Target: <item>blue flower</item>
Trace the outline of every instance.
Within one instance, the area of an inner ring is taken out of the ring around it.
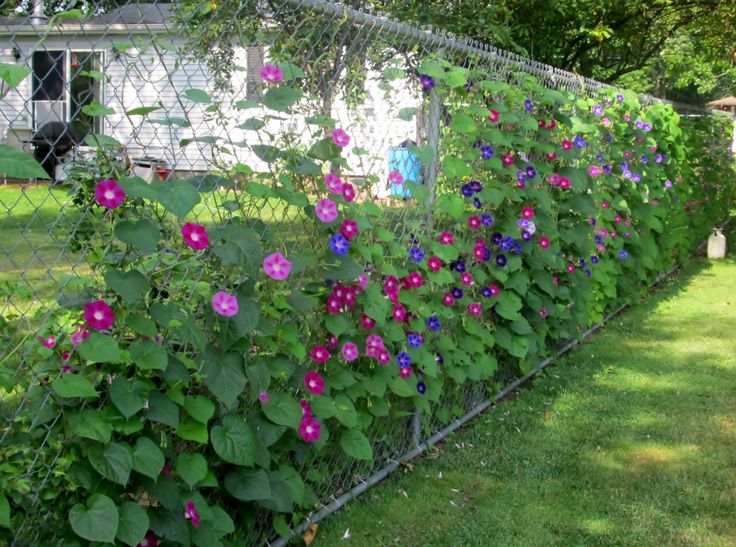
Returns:
[[[500,242],[502,238],[502,234],[498,232],[496,232],[492,234],[491,239],[492,244],[498,245]]]
[[[483,261],[486,261],[490,259],[492,255],[491,251],[487,248],[484,248],[483,259]]]
[[[422,346],[423,342],[423,338],[418,334],[414,333],[410,333],[407,337],[407,342],[412,348],[417,349]]]
[[[492,146],[488,145],[484,145],[480,147],[481,155],[484,160],[488,160],[492,158],[494,154],[494,150]]]
[[[598,256],[596,255],[592,255],[590,258],[591,263],[594,264],[598,264],[600,260]]]
[[[433,316],[428,317],[426,321],[427,326],[430,331],[438,331],[441,327],[441,323],[438,317],[437,317],[433,315]]]
[[[592,273],[589,269],[585,269],[584,272],[586,277],[591,277]]]
[[[586,264],[586,261],[584,259],[580,259],[579,262],[579,267],[581,268],[585,268]]]
[[[450,268],[460,273],[462,273],[466,271],[466,266],[464,260],[460,259],[458,259],[450,263]]]
[[[595,243],[601,245],[603,241],[601,236],[597,235],[594,238]]]
[[[619,102],[623,102],[624,100],[624,96],[622,94],[618,94],[617,93],[616,98],[618,101]]]
[[[483,187],[479,180],[470,180],[468,184],[473,192],[476,193],[483,191]]]
[[[573,144],[578,148],[581,149],[585,148],[587,143],[586,142],[584,138],[580,136],[575,136],[573,140]]]
[[[640,159],[641,163],[645,164],[648,163],[649,158],[648,157],[646,154],[642,154],[640,157]]]
[[[596,157],[598,162],[602,163],[603,162],[605,161],[605,158],[603,154],[598,154]]]
[[[524,106],[527,111],[530,112],[534,109],[534,106],[531,100],[532,99],[527,98],[524,102]]]
[[[486,227],[491,227],[493,224],[493,216],[487,213],[483,213],[481,216],[481,224]]]
[[[642,120],[638,119],[635,122],[635,126],[639,129],[643,129],[645,124],[644,123]]]
[[[425,253],[421,248],[417,247],[412,247],[409,251],[409,255],[412,261],[418,263],[422,261],[425,257]]]
[[[618,254],[620,259],[623,260],[627,259],[629,255],[628,256],[628,252],[624,249],[621,249]]]
[[[604,112],[603,106],[599,104],[595,105],[594,104],[592,111],[595,116],[602,116]]]
[[[473,204],[476,209],[480,209],[482,208],[482,204],[479,198],[475,197],[473,201]]]
[[[443,354],[437,353],[435,355],[435,360],[438,364],[442,364],[444,363],[444,359],[442,355]]]
[[[513,248],[514,243],[514,239],[510,236],[506,236],[502,238],[498,244],[500,248],[504,251],[508,252],[509,251]]]
[[[524,241],[528,241],[531,240],[532,236],[528,231],[524,230],[523,229],[521,233],[521,237]]]
[[[457,300],[462,298],[464,293],[463,292],[461,288],[455,287],[450,291],[453,297]]]
[[[655,162],[658,163],[658,164],[663,162],[664,160],[664,155],[660,153],[659,153],[655,155]]]
[[[339,233],[332,236],[329,240],[329,245],[331,250],[335,255],[342,256],[348,253],[350,247],[349,242],[341,233]]]
[[[496,258],[496,263],[499,267],[503,267],[506,265],[507,261],[506,257],[502,254],[498,254]]]
[[[514,242],[513,249],[514,253],[518,255],[519,255],[522,253],[522,249],[521,245],[517,242]]]
[[[418,382],[416,386],[417,391],[421,394],[425,394],[426,390],[426,386],[424,382]]]
[[[604,174],[609,175],[611,174],[612,170],[611,166],[606,164],[602,166],[602,170]]]
[[[652,124],[649,123],[645,123],[643,127],[643,128],[645,132],[649,132],[653,129]]]
[[[531,179],[535,177],[537,173],[534,167],[530,165],[531,166],[527,166],[526,171],[526,175],[528,179]]]
[[[483,287],[480,292],[481,292],[481,294],[484,298],[488,298],[492,297],[492,292],[490,288],[491,287]]]
[[[461,192],[464,197],[468,198],[472,197],[474,193],[472,189],[469,184],[463,184],[461,187]]]
[[[411,356],[406,352],[402,351],[396,355],[396,361],[400,368],[408,368],[411,364]]]
[[[435,83],[433,78],[432,77],[427,75],[421,74],[419,77],[420,82],[423,88],[429,90],[433,89],[435,87]]]
[[[520,172],[518,172],[517,175],[517,182],[521,183],[525,183],[526,181],[526,175]]]

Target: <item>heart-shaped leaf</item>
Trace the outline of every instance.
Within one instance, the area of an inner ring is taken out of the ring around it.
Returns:
[[[208,469],[207,461],[204,456],[198,453],[193,454],[181,453],[177,456],[176,470],[179,475],[191,488],[197,483],[204,479],[207,475]]]
[[[133,454],[133,468],[134,470],[155,480],[159,477],[166,461],[159,447],[150,439],[146,437],[139,437],[136,443]]]
[[[114,230],[114,235],[121,241],[138,249],[146,254],[150,254],[156,251],[161,237],[161,233],[159,228],[149,220],[144,219],[137,221],[122,221],[116,224]]]
[[[254,465],[256,456],[256,440],[254,432],[245,420],[241,417],[230,414],[224,417],[221,424],[212,428],[211,432],[212,444],[216,452],[223,460],[237,465],[248,466]]]
[[[362,432],[357,429],[346,429],[342,434],[340,440],[340,445],[347,454],[357,459],[367,460],[371,460],[373,456],[373,451],[369,440]]]
[[[132,502],[125,502],[119,508],[119,525],[116,537],[119,541],[131,546],[137,546],[143,539],[150,526],[150,522],[145,510],[137,504]]]
[[[81,343],[79,347],[79,352],[81,357],[91,363],[112,363],[119,362],[121,358],[120,350],[117,341],[112,337],[93,332],[88,339]],[[68,377],[73,375],[64,375]]]
[[[21,150],[2,144],[0,144],[0,173],[12,178],[25,179],[37,178],[42,179],[49,179],[51,178],[37,161],[29,154]]]
[[[196,187],[190,182],[186,180],[153,182],[153,185],[157,193],[157,198],[164,208],[181,220],[183,220],[201,200],[200,194]]]
[[[135,302],[149,290],[149,285],[147,280],[143,274],[137,270],[132,270],[128,272],[124,272],[116,269],[110,269],[105,272],[104,278],[107,285],[116,293],[129,302]]]
[[[242,468],[228,474],[225,478],[225,488],[234,497],[242,501],[249,501],[269,499],[272,496],[269,478],[265,470],[261,469],[244,469]]]
[[[168,363],[168,356],[166,351],[163,346],[151,340],[137,340],[131,344],[130,349],[131,358],[138,368],[146,370],[165,370]]]
[[[145,406],[148,396],[149,386],[144,382],[138,380],[126,379],[122,377],[116,377],[110,385],[109,392],[112,402],[126,419],[134,415]]]
[[[133,459],[130,448],[126,445],[115,443],[110,443],[103,448],[97,446],[91,447],[88,452],[88,459],[94,468],[104,477],[113,482],[123,485],[128,483],[129,476],[133,466]]]
[[[114,543],[119,525],[119,514],[116,506],[110,498],[101,494],[93,494],[87,501],[86,506],[80,503],[73,506],[69,514],[69,520],[73,531],[79,536],[87,540],[108,543]]]

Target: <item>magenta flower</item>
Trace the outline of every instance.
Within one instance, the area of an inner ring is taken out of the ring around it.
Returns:
[[[357,345],[351,342],[347,342],[343,344],[341,351],[343,357],[346,361],[351,362],[358,358],[359,354]]]
[[[608,209],[610,205],[609,202],[605,201],[602,201],[601,203],[601,207],[604,209]]]
[[[439,243],[443,245],[447,245],[452,244],[454,240],[453,236],[450,232],[444,231],[442,232],[441,232],[438,239]]]
[[[439,271],[442,267],[443,263],[442,262],[438,257],[434,256],[432,256],[427,260],[427,264],[429,269],[434,272]]]
[[[371,318],[364,313],[362,313],[360,318],[360,322],[361,326],[367,330],[371,330],[375,327],[376,321]]]
[[[331,173],[330,173],[325,176],[325,184],[327,188],[330,193],[338,194],[342,194],[344,185],[343,181],[337,176]]]
[[[332,140],[337,147],[343,148],[347,146],[350,142],[350,137],[342,128],[337,128],[332,131],[331,136]]]
[[[331,356],[327,348],[321,345],[315,345],[310,351],[310,356],[316,363],[321,364],[326,362]]]
[[[494,123],[498,121],[499,119],[499,113],[496,109],[491,109],[490,114],[488,117],[489,120]]]
[[[148,530],[143,539],[140,543],[138,543],[136,547],[158,547],[159,541],[155,534],[152,530]]]
[[[412,373],[412,369],[411,366],[407,366],[409,367],[400,368],[399,370],[399,374],[402,379],[406,379],[410,377]]]
[[[304,383],[309,391],[314,394],[320,395],[319,394],[323,393],[325,385],[324,380],[321,375],[317,372],[313,371],[306,372],[304,379]]]
[[[320,221],[324,223],[329,223],[333,221],[337,218],[338,214],[337,205],[331,200],[326,198],[319,201],[315,206],[315,212]]]
[[[299,428],[300,435],[304,441],[309,443],[316,442],[320,436],[320,429],[321,427],[318,421],[310,416],[304,416],[301,421]]]
[[[481,220],[479,216],[475,215],[471,215],[468,219],[468,226],[472,229],[479,229],[481,225]]]
[[[342,193],[343,197],[347,202],[351,202],[354,200],[356,195],[354,187],[350,183],[345,183],[343,187]]]
[[[461,283],[466,286],[471,286],[473,283],[473,279],[470,273],[464,271],[461,275]]]
[[[261,68],[260,73],[261,78],[266,82],[271,84],[276,83],[282,80],[284,76],[283,70],[276,66],[270,64],[266,64]]]
[[[482,306],[478,303],[472,303],[467,306],[467,308],[468,312],[472,315],[477,317],[481,315],[482,313]]]
[[[569,189],[571,184],[569,178],[565,177],[561,177],[560,182],[560,187],[563,189]]]
[[[564,139],[561,144],[562,148],[566,151],[570,151],[572,148],[572,142],[566,139]]]
[[[231,295],[222,291],[219,291],[213,295],[211,302],[213,308],[216,313],[223,316],[231,317],[237,314],[239,310],[237,299],[234,295]]]
[[[452,294],[448,292],[443,295],[442,302],[445,306],[451,306],[454,304],[455,300]]]
[[[328,334],[326,343],[328,348],[333,350],[338,348],[339,347],[339,343],[338,338],[334,335],[330,333],[331,334]]]
[[[190,500],[185,503],[185,517],[187,520],[191,520],[192,525],[194,528],[198,528],[200,523],[200,514],[196,511],[195,506],[193,501]]]
[[[55,336],[51,335],[45,338],[41,337],[39,339],[39,343],[43,346],[49,349],[53,349],[55,345],[56,339],[55,341]]]
[[[539,241],[539,245],[541,248],[546,249],[550,246],[550,239],[545,236],[540,236]]]
[[[534,218],[534,213],[535,215],[533,208],[527,206],[522,208],[522,210],[521,214],[523,218],[527,220],[532,220],[530,219]]]
[[[494,296],[494,297],[499,295],[500,294],[500,290],[498,286],[495,284],[491,284],[490,287],[491,295]]]
[[[602,172],[601,168],[597,165],[590,165],[587,170],[588,173],[591,177],[595,178],[599,176]]]
[[[540,307],[539,313],[540,317],[544,319],[548,316],[548,312],[546,308],[542,307],[541,309]]]
[[[360,287],[364,289],[368,284],[368,276],[365,274],[360,274],[356,279],[356,280],[360,286]]]
[[[61,358],[62,362],[66,362],[70,360],[71,356],[71,352],[67,351],[66,351],[62,353]]]
[[[84,318],[88,327],[101,331],[109,329],[114,324],[115,318],[115,314],[108,304],[102,300],[98,300],[86,304],[84,310]]]
[[[204,226],[191,223],[182,224],[181,233],[186,244],[193,249],[198,250],[202,250],[208,247],[209,241],[207,232]]]
[[[566,266],[568,273],[574,273],[575,271],[575,265],[572,263],[568,263]]]
[[[503,166],[511,166],[515,162],[515,158],[511,153],[507,153],[502,156],[502,162]]]
[[[110,179],[98,181],[95,188],[95,201],[102,206],[111,209],[116,209],[125,201],[126,194],[117,182],[117,181]]]
[[[327,314],[336,314],[340,312],[342,308],[342,302],[340,298],[335,294],[331,294],[327,299],[326,304]]]
[[[258,397],[260,402],[263,404],[267,404],[268,403],[270,398],[268,392],[264,391],[260,392]]]
[[[366,353],[369,350],[378,350],[384,348],[384,341],[381,336],[373,334],[366,337]]]
[[[263,261],[262,265],[265,273],[274,280],[285,280],[289,275],[293,264],[285,258],[279,251],[266,257]]]
[[[395,304],[393,308],[392,315],[395,321],[400,322],[405,321],[407,317],[407,313],[405,307],[400,304]]]
[[[358,235],[359,233],[359,227],[356,221],[348,219],[344,219],[342,223],[340,230],[341,233],[349,240]]]
[[[80,327],[77,331],[72,334],[70,338],[71,344],[76,347],[78,345],[89,337],[91,333],[84,327]]]
[[[378,359],[379,364],[384,365],[388,365],[391,361],[391,356],[389,351],[385,348],[381,348],[378,352],[377,361]]]
[[[402,175],[399,171],[395,170],[393,170],[389,173],[388,177],[388,181],[392,184],[398,185],[403,183],[404,179]]]
[[[407,277],[408,284],[413,288],[419,288],[423,286],[423,279],[422,275],[418,272],[411,272]]]

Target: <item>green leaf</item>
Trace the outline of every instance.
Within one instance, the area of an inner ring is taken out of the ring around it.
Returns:
[[[129,349],[133,363],[139,368],[145,370],[166,370],[168,362],[168,356],[166,351],[163,346],[152,340],[137,340],[131,344]]]
[[[194,396],[187,396],[184,401],[184,407],[190,417],[206,425],[215,413],[215,407],[214,403],[204,396],[200,395]]]
[[[7,497],[4,495],[0,495],[0,527],[10,528],[10,520],[11,516],[10,511],[10,506]]]
[[[406,121],[411,121],[419,110],[418,108],[414,107],[406,107],[401,109],[400,109],[397,115],[397,118]]]
[[[153,186],[139,177],[130,177],[119,181],[120,185],[128,196],[132,198],[143,198],[155,201],[157,198],[157,194]]]
[[[444,79],[445,75],[445,70],[443,66],[440,62],[430,59],[424,59],[421,64],[417,70],[420,74],[424,74],[432,77],[438,79]]]
[[[205,375],[205,383],[214,396],[227,407],[231,407],[245,388],[246,380],[242,357],[236,353],[224,354],[219,354],[209,353],[205,355],[205,361],[201,372]]]
[[[188,180],[178,180],[173,182],[167,181],[155,181],[152,185],[156,191],[158,200],[165,209],[176,216],[179,220],[183,220],[194,208],[201,200],[200,191]]]
[[[113,429],[111,424],[105,421],[99,412],[90,409],[86,409],[74,414],[69,415],[67,419],[69,424],[70,430],[76,436],[106,443],[110,441]]]
[[[389,67],[383,70],[383,77],[387,80],[394,80],[403,78],[406,76],[406,72],[402,69],[394,67]]]
[[[3,80],[5,89],[14,89],[19,85],[32,73],[31,69],[25,66],[16,64],[0,63],[0,80]]]
[[[283,112],[289,112],[290,107],[295,103],[299,101],[303,96],[301,92],[290,87],[279,86],[270,88],[264,95],[262,99],[263,105],[272,110]]]
[[[249,118],[243,123],[236,127],[246,130],[250,130],[257,131],[263,128],[265,124],[263,120],[256,118],[253,117]]]
[[[149,220],[144,219],[137,221],[122,221],[116,224],[114,230],[114,234],[118,239],[127,244],[135,247],[146,254],[150,254],[156,251],[161,237],[160,229]]]
[[[342,280],[349,281],[353,280],[364,272],[364,268],[353,259],[348,257],[337,257],[337,265],[326,268],[322,270],[322,276],[326,279]]]
[[[163,454],[159,447],[150,439],[146,437],[139,437],[136,442],[133,454],[133,469],[138,472],[155,480],[158,478],[165,464],[165,459]]]
[[[267,418],[276,424],[298,429],[302,416],[302,411],[297,401],[288,395],[281,393],[274,393],[270,395],[269,403],[262,405],[262,409]]]
[[[340,438],[340,445],[345,452],[354,458],[362,460],[371,460],[373,457],[373,451],[369,440],[362,432],[357,429],[345,429]]]
[[[136,503],[128,501],[123,503],[119,508],[119,525],[116,537],[119,541],[131,546],[136,546],[142,541],[149,528],[150,524],[146,511]]]
[[[279,472],[273,471],[267,471],[271,492],[270,498],[266,500],[259,500],[258,503],[264,507],[273,511],[285,513],[291,513],[293,510],[293,498],[290,486]]]
[[[179,423],[179,407],[163,394],[156,390],[149,392],[149,403],[146,415],[147,419],[157,422],[166,424],[173,428],[177,427]]]
[[[474,133],[477,129],[475,122],[472,117],[466,114],[461,113],[452,116],[450,127],[453,130],[460,133]]]
[[[465,203],[461,197],[453,193],[454,194],[445,194],[439,197],[437,201],[437,206],[452,218],[456,220],[460,218],[465,211]]]
[[[226,475],[224,483],[227,491],[235,498],[242,501],[255,501],[269,499],[272,495],[269,478],[265,470],[261,469],[247,469],[241,468]]]
[[[32,156],[21,150],[2,144],[0,144],[0,173],[10,178],[27,179],[37,178],[40,179],[50,179],[50,177],[43,168]]]
[[[279,158],[281,153],[279,148],[269,145],[251,145],[251,148],[256,156],[261,160],[267,163],[273,163]]]
[[[182,94],[185,98],[194,102],[202,104],[208,104],[212,102],[212,100],[209,94],[203,90],[195,88],[191,88],[185,90]]]
[[[237,465],[246,466],[254,465],[256,458],[256,437],[251,427],[242,417],[231,414],[224,416],[221,424],[212,428],[211,433],[212,444],[215,451],[223,460]]]
[[[222,230],[225,243],[219,245],[214,248],[214,253],[227,265],[236,265],[250,272],[254,273],[260,269],[264,255],[263,246],[259,237],[255,230],[245,227],[240,223],[229,225]]]
[[[335,397],[334,402],[336,411],[335,415],[338,421],[347,427],[352,428],[357,426],[358,422],[358,418],[357,413],[352,401],[344,394],[340,394]]]
[[[208,472],[208,467],[206,458],[201,454],[197,453],[193,454],[181,453],[177,456],[176,470],[179,475],[186,484],[191,488],[206,477]]]
[[[139,380],[129,379],[120,376],[116,376],[113,380],[109,388],[110,397],[113,403],[120,412],[126,419],[131,417],[143,408],[148,399],[149,385]]]
[[[336,314],[332,315],[329,315],[325,321],[325,325],[328,331],[335,336],[339,338],[340,336],[351,328],[351,323],[347,318],[340,314]]]
[[[91,117],[100,117],[115,114],[114,108],[108,107],[99,103],[97,100],[92,100],[91,104],[84,105],[81,109],[83,113]]]
[[[145,116],[162,108],[161,106],[149,107],[142,106],[144,107],[139,107],[126,111],[127,116]]]
[[[151,319],[147,318],[140,314],[131,314],[126,317],[126,323],[129,328],[138,334],[152,338],[157,335],[157,331],[155,323]]]
[[[307,154],[309,156],[316,159],[327,161],[334,159],[340,156],[341,152],[341,148],[334,144],[330,136],[318,141],[312,145]]]
[[[176,429],[176,434],[182,439],[195,442],[202,444],[207,444],[208,440],[208,431],[205,425],[194,420],[189,419],[181,421]]]
[[[69,520],[72,530],[83,539],[107,543],[114,543],[119,525],[119,513],[113,501],[105,495],[99,494],[93,494],[87,501],[86,506],[80,503],[73,506],[69,514]]]
[[[88,459],[96,471],[109,480],[123,486],[127,485],[133,465],[132,455],[129,447],[115,443],[109,443],[104,448],[97,446],[88,448]]]
[[[62,375],[51,383],[52,390],[63,398],[88,397],[92,397],[97,398],[99,395],[93,385],[86,377],[75,374],[68,373]]]
[[[276,66],[282,70],[284,75],[283,81],[289,81],[291,80],[305,78],[306,74],[304,70],[300,67],[290,62],[283,61],[276,63]]]
[[[453,156],[447,156],[442,162],[442,172],[449,178],[462,178],[470,176],[473,174],[473,170],[460,158]]]
[[[113,363],[120,362],[121,358],[121,353],[117,341],[111,337],[93,331],[88,339],[82,342],[78,348],[81,358],[91,363]]]
[[[87,146],[98,148],[103,148],[107,147],[112,148],[122,148],[122,144],[117,140],[111,137],[101,134],[92,133],[85,137],[84,142]]]
[[[147,279],[140,271],[136,270],[125,272],[115,269],[108,269],[104,275],[105,281],[109,288],[126,300],[131,303],[135,302],[142,296],[148,292],[149,286]]]

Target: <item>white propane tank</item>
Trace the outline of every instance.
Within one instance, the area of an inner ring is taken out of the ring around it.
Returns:
[[[726,251],[726,239],[722,232],[719,228],[715,228],[713,233],[709,236],[707,244],[707,255],[709,259],[721,259],[725,257]]]

